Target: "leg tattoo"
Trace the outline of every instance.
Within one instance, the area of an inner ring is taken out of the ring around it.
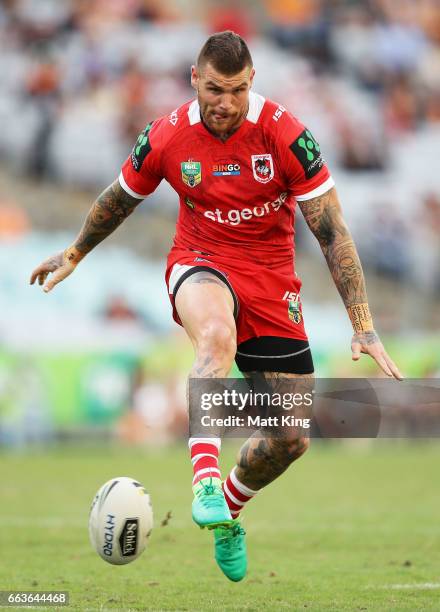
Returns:
[[[284,472],[293,462],[304,454],[309,446],[309,439],[303,429],[286,429],[288,430],[267,431],[261,430],[248,439],[240,450],[237,461],[236,475],[239,481],[251,489],[258,490],[269,484]],[[311,388],[313,384],[313,375],[304,375],[300,377],[296,375],[281,373],[264,373],[264,377],[271,389],[271,393],[291,393],[294,386],[294,393],[303,393]],[[255,373],[245,373],[247,379]]]

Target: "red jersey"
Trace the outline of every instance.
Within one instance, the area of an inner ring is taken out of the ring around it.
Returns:
[[[248,115],[237,131],[224,142],[210,133],[201,120],[197,99],[185,104],[170,114],[147,125],[122,168],[119,178],[122,188],[134,197],[143,198],[154,191],[162,179],[166,179],[180,197],[180,207],[173,247],[249,261],[269,267],[276,267],[294,260],[294,220],[296,201],[316,197],[328,191],[334,184],[324,161],[318,144],[309,131],[283,107],[250,91]]]

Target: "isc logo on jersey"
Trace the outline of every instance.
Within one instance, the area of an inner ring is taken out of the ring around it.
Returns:
[[[272,117],[272,118],[276,123],[281,118],[283,114],[286,110],[286,108],[281,105],[280,104]]]

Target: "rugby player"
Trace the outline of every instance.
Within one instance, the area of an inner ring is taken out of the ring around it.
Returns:
[[[317,142],[308,129],[284,107],[251,91],[255,72],[246,42],[231,30],[212,35],[204,45],[191,72],[191,82],[198,96],[171,113],[148,124],[140,135],[117,180],[102,193],[94,203],[74,244],[46,260],[33,271],[30,283],[38,281],[46,293],[73,272],[80,261],[129,216],[142,200],[154,191],[164,178],[179,195],[180,207],[174,242],[168,257],[166,280],[175,321],[184,327],[195,349],[195,361],[189,378],[226,378],[234,360],[247,377],[258,371],[271,385],[296,378],[313,379],[314,366],[304,325],[300,295],[301,282],[295,272],[294,225],[296,203],[319,242],[334,281],[355,331],[351,341],[352,359],[358,361],[362,352],[371,356],[388,377],[403,378],[398,369],[387,354],[373,326],[360,260],[342,212],[333,180]],[[250,437],[238,453],[237,463],[222,483],[218,462],[221,438],[193,437],[188,442],[194,471],[192,517],[199,526],[214,529],[215,559],[229,580],[240,581],[247,569],[245,534],[238,517],[242,508],[261,489],[274,480],[308,449],[308,438],[304,435],[280,437]]]

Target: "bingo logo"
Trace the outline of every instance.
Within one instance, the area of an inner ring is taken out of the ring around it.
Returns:
[[[233,162],[227,162],[225,163],[220,163],[214,164],[212,168],[212,172],[213,176],[236,176],[240,175],[241,171],[240,164]]]

